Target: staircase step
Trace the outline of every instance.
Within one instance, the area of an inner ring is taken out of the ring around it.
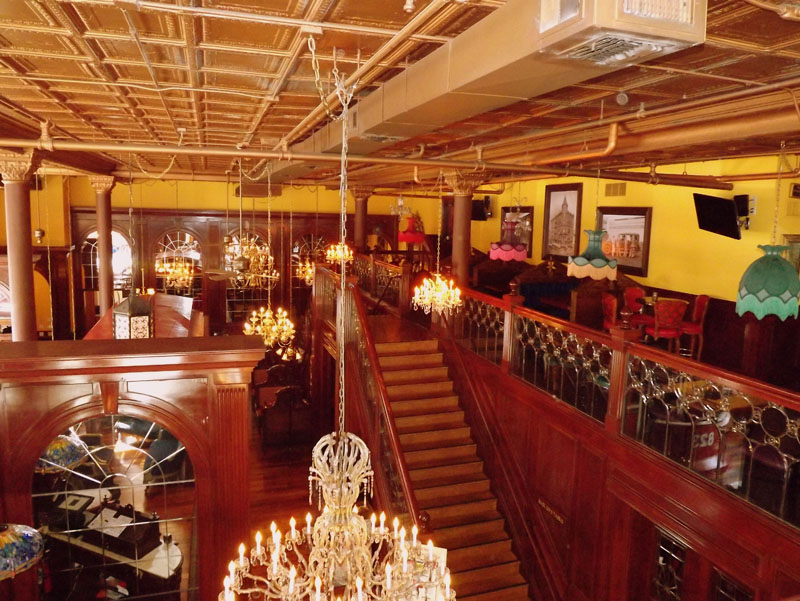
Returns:
[[[466,547],[453,551],[449,551],[447,557],[447,563],[453,573],[466,571],[492,564],[507,563],[517,559],[511,547],[511,540],[507,539],[485,544]]]
[[[444,380],[448,378],[448,368],[444,366],[436,367],[417,367],[412,369],[392,370],[383,372],[384,381],[387,385],[394,384],[411,383],[418,384],[425,381],[433,381]]]
[[[406,465],[409,469],[466,463],[477,460],[477,448],[475,444],[467,445],[444,447],[415,451],[405,452],[404,455]]]
[[[436,351],[438,348],[438,340],[433,339],[429,340],[421,340],[386,343],[379,343],[375,344],[376,351],[379,356],[388,355],[395,355]]]
[[[409,384],[391,385],[387,385],[387,392],[390,400],[404,400],[451,395],[453,392],[453,382],[449,379],[441,381]]]
[[[455,574],[451,574],[453,587],[459,599],[463,599],[468,596],[526,583],[519,570],[519,562],[515,560],[504,564],[494,565]]]
[[[404,434],[413,432],[438,431],[449,429],[454,429],[465,426],[463,410],[440,413],[435,413],[395,418],[396,428],[399,433]]]
[[[484,476],[479,479],[454,485],[437,486],[424,488],[415,488],[415,496],[421,509],[428,510],[434,507],[465,502],[472,500],[479,500],[493,498],[490,488],[490,481]]]
[[[440,352],[429,352],[427,353],[419,353],[403,355],[391,355],[379,356],[379,363],[380,367],[384,372],[395,369],[406,369],[422,367],[431,367],[443,365],[443,354]]]
[[[474,462],[461,464],[409,470],[409,476],[415,488],[421,488],[435,486],[442,486],[448,484],[454,484],[471,481],[479,478],[483,476],[483,461]]]
[[[437,430],[408,433],[406,434],[400,433],[399,438],[404,451],[410,451],[441,447],[446,446],[452,446],[468,444],[472,443],[470,428],[465,426],[461,427],[438,431]]]
[[[498,519],[479,523],[436,529],[433,537],[435,545],[446,548],[449,552],[455,549],[508,539],[508,536],[504,529],[504,519]]]
[[[523,584],[468,596],[462,596],[460,591],[456,591],[459,601],[530,601],[527,584]]]
[[[425,399],[416,399],[391,402],[392,412],[395,417],[402,417],[434,413],[441,413],[460,410],[459,403],[459,397],[456,395],[441,397],[436,397]]]
[[[431,524],[434,531],[439,528],[471,523],[502,518],[496,508],[497,503],[495,498],[484,500],[434,508],[428,511],[431,518]]]

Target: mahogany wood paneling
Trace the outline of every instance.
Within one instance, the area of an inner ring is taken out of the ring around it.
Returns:
[[[537,599],[641,600],[648,597],[656,559],[657,529],[662,529],[688,546],[685,600],[710,599],[714,568],[757,591],[757,599],[779,599],[772,592],[779,589],[783,596],[800,594],[800,532],[686,469],[509,374],[479,356],[455,345],[451,340],[442,340],[461,401],[514,539]]]
[[[252,368],[264,355],[261,341],[243,337],[110,341],[0,343],[0,441],[0,479],[3,483],[0,507],[0,522],[33,523],[31,498],[32,474],[39,455],[53,438],[81,420],[103,415],[113,382],[119,383],[118,413],[149,420],[162,425],[184,443],[195,472],[196,484],[199,600],[215,601],[225,569],[220,558],[235,555],[235,543],[247,536],[248,480],[247,460],[250,434],[248,385]],[[33,601],[38,597],[34,569],[13,581],[0,583],[0,598],[12,601]]]

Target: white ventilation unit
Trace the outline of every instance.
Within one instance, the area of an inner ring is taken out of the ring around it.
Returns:
[[[705,38],[706,0],[541,0],[539,16],[539,32],[541,36],[541,50],[544,54],[563,59],[611,67],[617,67],[640,62],[671,53],[702,42]]]

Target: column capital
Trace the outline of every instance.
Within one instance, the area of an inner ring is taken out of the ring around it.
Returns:
[[[445,173],[445,181],[451,188],[454,194],[460,196],[471,196],[477,187],[485,182],[485,173],[464,173],[457,171],[453,171]]]
[[[33,172],[37,170],[41,162],[41,155],[34,150],[21,154],[6,152],[0,152],[0,174],[4,183],[27,182]]]
[[[373,194],[374,190],[373,186],[361,185],[356,184],[354,185],[348,185],[349,190],[356,201],[365,201]]]
[[[96,193],[101,194],[109,192],[113,187],[115,183],[115,179],[114,176],[102,175],[89,175],[89,181]]]

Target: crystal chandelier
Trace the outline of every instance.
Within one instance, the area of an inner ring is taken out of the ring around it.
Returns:
[[[244,325],[244,335],[261,335],[267,350],[273,350],[278,357],[285,361],[295,360],[301,362],[303,354],[302,350],[294,346],[295,330],[293,322],[289,319],[287,311],[279,307],[273,312],[271,302],[271,286],[267,285],[267,307],[260,307],[258,311],[253,311],[248,321]],[[267,218],[267,246],[271,249],[271,175],[268,171]],[[270,270],[275,271],[272,267],[270,262]]]
[[[260,531],[256,534],[254,547],[248,552],[244,544],[239,545],[238,558],[230,562],[219,601],[234,601],[237,594],[253,600],[308,601],[399,601],[407,599],[438,601],[455,601],[455,593],[450,587],[450,577],[444,561],[445,550],[421,544],[416,527],[412,528],[410,538],[396,517],[388,528],[383,512],[379,519],[373,514],[369,521],[357,512],[356,504],[360,494],[371,495],[373,480],[369,449],[362,439],[344,430],[345,410],[344,293],[338,299],[337,329],[339,383],[338,392],[338,430],[321,438],[313,449],[309,478],[311,497],[316,492],[321,513],[315,520],[307,513],[305,527],[298,527],[293,517],[289,523],[289,529],[284,535],[273,522],[270,536],[265,540]],[[346,193],[347,113],[353,90],[346,91],[343,76],[336,75],[337,92],[342,106],[341,116],[343,135],[340,192],[340,244],[344,246],[346,227]],[[339,257],[341,291],[345,290],[345,254]]]
[[[306,285],[309,286],[313,284],[314,276],[314,266],[312,262],[307,258],[299,263],[296,269],[296,278],[303,280]]]
[[[426,315],[433,311],[441,315],[448,316],[457,311],[462,306],[461,292],[452,279],[446,280],[441,276],[440,263],[442,228],[442,182],[443,176],[441,172],[438,179],[439,191],[438,226],[437,237],[436,272],[423,280],[422,285],[415,287],[411,303],[414,310],[422,310]]]
[[[166,286],[177,289],[190,287],[194,276],[194,266],[192,260],[185,257],[179,257],[178,256],[155,261],[155,270],[157,275],[164,277]]]
[[[339,262],[343,266],[353,260],[353,252],[343,240],[342,242],[335,244],[331,244],[326,251],[326,262],[334,264]]]

